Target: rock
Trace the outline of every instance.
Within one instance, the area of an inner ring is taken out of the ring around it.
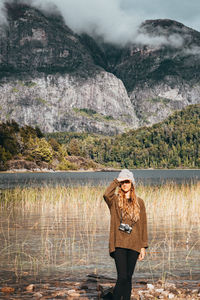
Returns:
[[[163,296],[168,297],[169,295],[169,291],[163,291],[162,294]]]
[[[80,285],[80,289],[88,290],[87,289],[89,288],[88,285],[83,283],[84,284]]]
[[[51,280],[51,285],[47,280],[47,283],[39,284],[30,284],[27,288],[40,290],[38,292],[30,293],[26,288],[25,292],[23,287],[17,285],[17,291],[11,286],[7,287],[3,287],[0,291],[2,293],[7,291],[8,294],[15,291],[15,299],[21,299],[26,298],[26,294],[35,299],[45,299],[50,298],[55,299],[59,298],[75,300],[92,300],[100,299],[111,300],[113,288],[115,283],[106,279],[102,276],[97,276],[96,274],[95,278],[99,278],[97,282],[88,281],[79,281],[79,282],[63,280]],[[175,287],[174,283],[165,282],[165,286],[170,288],[168,289],[166,290],[160,286],[164,286],[164,283],[158,281],[153,284],[149,284],[145,287],[143,286],[139,288],[137,287],[132,289],[131,294],[131,300],[136,300],[173,299],[177,299],[184,300],[188,299],[194,300],[199,299],[200,295],[198,289],[180,288],[176,289],[176,294],[169,291],[169,289]],[[10,295],[4,296],[10,299]]]
[[[173,283],[169,283],[167,281],[164,285],[165,289],[174,289],[175,290],[176,289],[176,285]]]
[[[53,295],[53,297],[63,297],[69,294],[71,294],[72,294],[76,291],[75,290],[71,290],[71,292],[69,293],[69,291],[65,290],[61,290],[57,291],[51,295]]]
[[[150,284],[147,284],[147,289],[152,290],[155,288],[154,285]]]
[[[31,284],[26,287],[26,291],[31,292],[32,292],[35,288],[34,284]]]
[[[158,289],[156,289],[154,290],[158,293],[161,293],[165,290],[162,288]]]
[[[143,300],[144,298],[144,294],[143,296],[144,291],[138,291],[139,299],[139,300]],[[134,294],[135,294],[135,293],[134,292]]]
[[[145,298],[143,299],[154,299],[155,297],[149,293],[145,293]]]
[[[33,297],[34,297],[38,299],[43,297],[43,295],[39,292],[35,293],[34,292]]]
[[[69,295],[76,292],[76,290],[74,289],[70,289],[72,290],[67,290],[67,294],[69,294]]]
[[[50,284],[48,283],[44,284],[42,286],[43,289],[48,289],[50,286]]]
[[[12,293],[16,290],[14,288],[7,286],[6,287],[2,287],[1,290],[2,293],[9,293],[7,294]]]
[[[69,296],[72,297],[80,297],[80,293],[74,292],[72,293],[70,293]]]
[[[57,83],[55,84],[54,74],[39,78],[34,78],[34,83],[38,89],[32,89],[26,86],[25,81],[22,86],[17,80],[6,82],[0,86],[1,114],[1,121],[6,121],[6,115],[13,119],[21,125],[26,123],[34,127],[38,125],[42,131],[48,132],[59,131],[74,131],[81,132],[85,131],[98,133],[113,134],[123,132],[125,128],[136,128],[138,121],[135,115],[134,109],[127,94],[122,82],[113,75],[103,71],[92,79],[80,85],[77,78],[70,79],[69,75],[62,75],[56,79]],[[11,95],[14,88],[19,91],[13,98]],[[46,121],[42,120],[44,115],[46,115]],[[9,98],[9,108],[6,106]],[[26,94],[26,99],[22,100]]]

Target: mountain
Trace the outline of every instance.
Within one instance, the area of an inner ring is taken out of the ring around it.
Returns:
[[[91,56],[94,53],[93,57],[96,63],[112,73],[123,82],[135,111],[139,121],[139,126],[150,125],[159,122],[171,114],[174,110],[181,109],[190,104],[200,103],[200,33],[175,21],[165,19],[163,20],[149,20],[143,23],[140,28],[140,33],[144,40],[149,40],[153,45],[143,44],[131,44],[121,48],[112,45],[104,44],[100,44],[100,50],[105,55],[99,55],[101,59],[98,58],[95,48],[90,47],[91,51]],[[93,45],[87,42],[88,38],[86,36],[86,44]]]
[[[200,33],[172,20],[148,20],[141,25],[139,34],[141,38],[153,41],[152,46],[141,41],[136,44],[130,44],[122,47],[106,43],[97,38],[88,36],[87,34],[77,35],[66,25],[62,17],[57,14],[49,14],[26,4],[8,2],[6,6],[7,16],[7,24],[0,25],[0,121],[5,122],[12,119],[22,125],[38,126],[45,132],[72,131],[82,132],[84,131],[112,135],[145,125],[151,125],[164,119],[176,109],[181,109],[190,104],[199,103],[200,85],[199,77]]]

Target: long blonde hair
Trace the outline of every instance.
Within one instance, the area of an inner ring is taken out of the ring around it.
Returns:
[[[118,204],[123,214],[123,216],[128,216],[130,217],[132,221],[136,222],[139,220],[140,216],[140,208],[137,197],[135,192],[135,188],[133,184],[131,185],[130,196],[130,200],[125,197],[125,192],[119,186],[118,195]]]

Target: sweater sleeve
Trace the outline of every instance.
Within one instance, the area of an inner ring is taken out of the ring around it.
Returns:
[[[110,209],[111,207],[113,202],[116,198],[117,196],[115,195],[115,191],[117,187],[119,184],[118,180],[116,179],[115,178],[107,188],[105,192],[104,193],[103,197],[107,204]]]
[[[142,244],[142,248],[148,248],[148,242],[147,227],[147,221],[146,212],[145,205],[142,199],[141,212],[141,216],[142,232],[142,238],[141,236]]]

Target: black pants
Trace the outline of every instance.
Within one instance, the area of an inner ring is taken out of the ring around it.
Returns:
[[[117,272],[117,281],[113,291],[113,299],[116,300],[122,300],[120,299],[126,300],[130,300],[132,285],[132,277],[139,253],[133,250],[124,248],[116,248],[114,254],[114,258],[116,266]]]

